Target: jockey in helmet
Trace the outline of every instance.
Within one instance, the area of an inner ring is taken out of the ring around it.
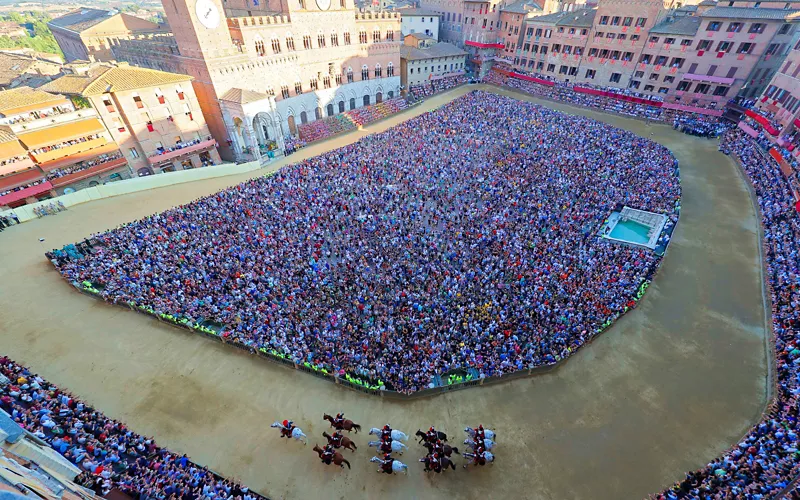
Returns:
[[[333,434],[331,438],[331,443],[335,448],[339,448],[342,444],[342,440],[343,436],[341,431],[340,430],[336,430]]]
[[[384,473],[391,473],[393,472],[392,467],[392,463],[393,465],[394,458],[392,458],[390,453],[385,453],[383,457],[382,468]]]
[[[344,413],[343,412],[341,413],[337,413],[336,417],[334,419],[334,425],[337,426],[343,426],[344,417]]]
[[[382,428],[381,433],[381,438],[382,440],[387,437],[391,437],[392,430],[388,423]]]
[[[324,448],[323,453],[321,459],[325,464],[330,465],[333,458],[334,452],[334,451],[331,445],[329,444]]]
[[[430,464],[431,462],[431,467],[436,473],[440,473],[442,469],[441,464],[438,453],[435,453],[431,455]]]
[[[426,434],[426,439],[430,441],[434,442],[439,439],[438,438],[438,434],[436,430],[435,430],[433,426],[431,426]]]
[[[292,436],[292,432],[294,428],[293,421],[289,420],[285,420],[282,422],[281,437],[285,437],[289,438]]]
[[[481,440],[485,439],[485,431],[481,423],[478,428],[474,429],[475,433],[475,437],[477,441],[477,439],[481,439]]]

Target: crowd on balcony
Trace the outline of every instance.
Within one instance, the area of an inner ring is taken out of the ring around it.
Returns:
[[[96,133],[76,139],[74,139],[60,143],[30,150],[29,153],[34,157],[48,152],[57,150],[72,146],[99,139],[103,137],[101,134]]]
[[[193,202],[98,235],[98,252],[58,263],[58,270],[71,282],[96,284],[100,296],[111,302],[130,303],[189,320],[210,319],[224,326],[220,336],[253,349],[265,349],[341,376],[353,373],[398,391],[411,392],[428,387],[437,376],[454,368],[474,368],[480,376],[494,376],[555,362],[570,355],[631,306],[661,258],[646,249],[617,245],[597,236],[607,215],[624,205],[666,214],[674,224],[680,192],[675,159],[667,149],[646,139],[589,118],[567,115],[536,105],[484,92],[472,92],[438,109],[351,144]]]
[[[196,465],[185,455],[179,455],[157,445],[154,439],[134,433],[124,423],[110,418],[69,392],[61,389],[3,355],[0,359],[0,373],[8,382],[0,387],[0,406],[20,426],[51,445],[53,449],[80,468],[82,472],[76,479],[76,483],[91,488],[99,495],[107,495],[114,487],[138,499],[207,500],[259,500],[263,498],[235,482],[221,478],[206,468]]]
[[[5,160],[0,160],[0,167],[20,162],[30,158],[26,155],[19,155],[21,156],[16,156],[11,158],[3,159]]]
[[[658,496],[659,500],[729,498],[756,499],[774,498],[785,489],[796,475],[800,460],[800,452],[797,447],[800,436],[799,404],[800,390],[800,290],[797,285],[800,265],[800,216],[794,207],[794,199],[790,186],[777,163],[770,158],[751,137],[737,129],[723,134],[719,149],[737,158],[754,188],[764,229],[763,254],[766,261],[765,277],[772,305],[771,317],[775,351],[776,373],[775,400],[768,408],[762,421],[752,428],[744,438],[721,457],[712,461],[703,469],[687,473],[686,478]]]
[[[44,179],[40,179],[35,181],[34,181],[9,189],[0,191],[0,196],[4,196],[12,193],[20,191],[42,184],[47,181]]]
[[[74,112],[74,108],[66,106],[57,106],[48,110],[39,110],[18,115],[10,119],[3,121],[3,124],[10,125],[23,123],[27,123],[38,120]]]
[[[46,178],[48,180],[52,180],[86,170],[95,166],[123,158],[123,155],[118,151],[114,153],[101,155],[93,159],[77,163],[76,164],[60,168],[54,169],[48,172]]]
[[[211,140],[210,135],[204,139],[200,138],[192,139],[194,140],[176,142],[176,144],[168,147],[160,146],[149,156],[153,157],[158,156],[177,151],[194,146],[206,141]]]

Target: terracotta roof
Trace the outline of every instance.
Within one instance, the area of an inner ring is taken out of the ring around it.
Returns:
[[[0,53],[0,85],[8,85],[14,79],[25,72],[37,62],[34,58],[14,54]]]
[[[504,12],[526,14],[533,11],[538,10],[542,10],[540,6],[534,3],[529,0],[520,0],[503,7],[499,11]]]
[[[692,36],[696,34],[699,28],[701,22],[700,18],[693,16],[685,16],[669,21],[665,21],[653,27],[649,32],[652,34],[668,34]]]
[[[7,116],[23,112],[29,110],[41,109],[46,104],[56,105],[60,102],[66,102],[65,97],[56,95],[37,89],[33,89],[29,87],[20,87],[0,92],[0,115]]]
[[[526,23],[535,23],[539,22],[551,24],[559,26],[580,27],[591,27],[596,13],[596,9],[582,9],[571,12],[560,12],[541,16],[537,16],[526,20]]]
[[[699,15],[705,18],[746,19],[783,20],[797,17],[800,11],[796,10],[762,8],[738,7],[714,7]]]
[[[191,76],[166,72],[144,68],[123,65],[119,66],[101,66],[86,76],[76,75],[66,75],[44,86],[48,91],[71,94],[79,94],[84,96],[97,95],[109,92],[120,92],[176,83],[193,80]]]
[[[226,101],[241,104],[246,104],[270,98],[267,94],[263,94],[258,92],[236,88],[232,88],[226,92],[223,96],[218,99],[221,101]]]
[[[58,18],[51,20],[48,24],[73,31],[80,32],[90,28],[108,19],[117,13],[113,11],[99,9],[85,8],[81,8],[66,14]]]
[[[410,37],[421,40],[433,39],[433,37],[424,33],[411,33],[407,35],[406,36],[406,37]]]
[[[398,9],[398,12],[400,12],[401,16],[415,16],[438,17],[442,15],[440,14],[429,10],[417,8],[405,8],[403,9]]]
[[[401,46],[401,58],[408,60],[421,60],[433,58],[444,57],[462,56],[468,53],[451,44],[444,42],[440,42],[428,48],[422,49],[405,45]]]

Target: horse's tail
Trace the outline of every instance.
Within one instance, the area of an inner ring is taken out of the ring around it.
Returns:
[[[398,443],[401,447],[401,449],[407,449],[407,446],[404,444],[398,441]]]
[[[458,448],[455,447],[451,447],[453,453],[461,455],[459,454],[461,454],[458,449]]]
[[[450,467],[454,470],[456,470],[456,467],[454,462],[450,461],[448,462]]]
[[[361,430],[361,426],[358,424],[354,424],[356,423],[352,424],[352,429],[357,433]]]
[[[351,444],[354,450],[357,450],[357,445],[356,447],[355,441],[354,443],[351,439]]]
[[[347,465],[348,469],[351,469],[350,463],[346,459],[342,459],[342,462]]]

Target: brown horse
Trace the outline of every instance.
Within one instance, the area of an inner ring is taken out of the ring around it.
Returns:
[[[344,420],[341,424],[336,424],[333,416],[324,413],[323,419],[329,421],[331,426],[338,430],[354,431],[357,433],[361,430],[361,426],[348,419]]]
[[[441,446],[444,456],[449,457],[454,453],[460,455],[458,448],[449,446],[448,444],[444,444]],[[434,451],[434,445],[427,442],[422,445],[428,449],[429,454]]]
[[[351,468],[350,464],[347,460],[343,458],[342,454],[338,452],[334,452],[332,460],[333,463],[343,468],[346,464],[349,470]],[[319,458],[322,459],[322,457],[324,450],[315,444],[313,450],[318,453]]]
[[[346,436],[341,436],[341,442],[338,447],[333,437],[325,432],[321,434],[327,439],[328,443],[334,446],[334,448],[338,448],[342,447],[343,448],[348,449],[353,452],[358,449],[355,443],[351,439]]]

